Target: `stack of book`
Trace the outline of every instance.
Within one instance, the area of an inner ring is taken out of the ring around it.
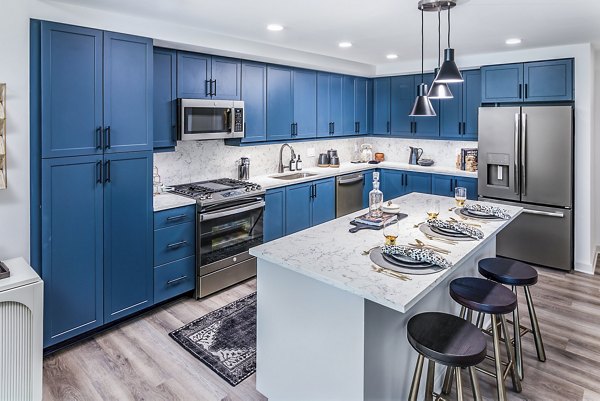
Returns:
[[[457,156],[456,167],[458,169],[467,171],[472,172],[476,172],[478,168],[478,148],[462,148]]]
[[[390,219],[397,219],[398,215],[395,213],[383,213],[382,217],[378,218],[374,218],[369,216],[369,212],[354,218],[354,222],[361,224],[364,224],[376,227],[383,227],[383,223]]]

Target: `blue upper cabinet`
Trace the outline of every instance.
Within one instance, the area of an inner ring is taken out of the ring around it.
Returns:
[[[331,135],[330,103],[330,76],[331,74],[323,72],[318,72],[317,75],[317,137],[327,137]]]
[[[151,39],[109,32],[104,32],[104,112],[105,152],[149,151],[153,149],[153,47]]]
[[[241,96],[241,60],[222,57],[213,56],[211,57],[212,87],[212,99],[236,100],[240,100]]]
[[[367,124],[366,133],[368,134],[373,133],[374,125],[373,116],[374,118],[374,107],[373,103],[374,95],[374,79],[367,79],[367,100],[366,98],[367,106]],[[362,132],[362,126],[361,129]]]
[[[391,78],[387,77],[382,78],[375,78],[373,81],[373,128],[372,133],[375,135],[390,135],[390,114]]]
[[[440,137],[444,138],[463,139],[477,139],[478,119],[478,110],[481,103],[481,75],[479,70],[462,71],[464,83],[459,83],[449,84],[450,89],[454,97],[451,99],[447,99],[439,101],[440,128]]]
[[[316,137],[317,127],[317,72],[308,70],[294,69],[292,74],[293,86],[293,109],[294,115],[293,119],[292,138],[312,138]]]
[[[266,242],[285,236],[285,223],[286,205],[285,200],[286,188],[277,188],[275,189],[267,190],[265,197],[265,206],[263,218],[264,222],[264,241]]]
[[[104,321],[110,322],[150,306],[153,302],[153,217],[152,194],[152,152],[137,152],[129,154],[116,154],[105,157],[104,176]]]
[[[53,157],[102,154],[102,31],[41,21],[41,58],[42,72],[41,76],[42,94],[42,157],[46,158]]]
[[[440,114],[440,137],[444,138],[461,139],[462,135],[462,130],[464,102],[463,90],[464,90],[465,83],[452,83],[448,85],[452,93],[453,97],[452,99],[444,99],[440,101],[439,116]],[[466,80],[463,71],[463,78]]]
[[[313,226],[335,219],[335,179],[333,178],[316,181],[313,185],[312,208],[312,218],[311,222]]]
[[[368,133],[368,102],[369,84],[369,80],[365,78],[357,78],[354,79],[354,111],[355,129],[355,133],[359,135],[363,135]]]
[[[212,66],[210,56],[200,54],[183,52],[177,52],[177,98],[190,98],[203,99],[211,97],[211,84],[212,74],[211,70]]]
[[[431,100],[432,105],[437,115],[434,117],[429,116],[425,117],[412,117],[413,125],[413,136],[421,138],[435,138],[439,137],[439,128],[440,100]],[[435,78],[433,74],[425,74],[423,78],[425,84],[430,88]],[[414,84],[415,88],[413,93],[416,97],[416,86],[421,83],[421,75],[414,75]],[[407,114],[409,114],[412,108],[414,101],[414,96]]]
[[[524,99],[526,102],[547,101],[571,101],[574,99],[573,94],[573,59],[564,59],[560,60],[524,63]]]
[[[331,135],[338,136],[343,135],[343,79],[342,75],[332,74],[330,76],[330,109],[331,131]]]
[[[343,76],[342,81],[342,135],[352,135],[356,134],[355,113],[355,78],[351,76]]]
[[[293,116],[294,112],[293,99],[293,94],[292,71],[290,68],[270,65],[267,68],[267,140],[282,140],[291,138],[293,131]]]
[[[245,120],[245,134],[243,142],[256,142],[266,140],[266,70],[267,68],[265,64],[246,61],[242,61],[242,88],[241,97],[244,102]]]
[[[481,99],[483,103],[519,102],[523,100],[523,63],[511,64],[481,67],[482,92]]]
[[[395,136],[406,137],[413,137],[414,119],[409,116],[414,103],[416,94],[415,79],[412,74],[407,76],[395,76],[391,78],[391,134]]]
[[[167,49],[154,48],[154,85],[153,89],[154,107],[153,123],[154,137],[154,149],[169,148],[173,148],[176,144],[176,57],[176,51]]]

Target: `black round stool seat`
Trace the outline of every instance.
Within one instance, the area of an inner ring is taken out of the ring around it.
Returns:
[[[517,307],[517,297],[511,290],[504,286],[495,282],[480,278],[468,277],[454,279],[450,284],[450,294],[453,299],[460,304],[474,311],[497,315],[511,313]]]
[[[502,258],[487,258],[479,261],[478,266],[479,273],[489,279],[503,284],[515,286],[528,286],[536,284],[538,279],[538,272],[532,267],[525,263],[513,260]]]
[[[467,367],[474,366],[482,362],[486,355],[486,339],[480,330],[474,325],[454,315],[436,312],[428,312],[413,316],[408,323],[407,332],[408,340],[415,350],[427,358],[445,365],[455,367]]]

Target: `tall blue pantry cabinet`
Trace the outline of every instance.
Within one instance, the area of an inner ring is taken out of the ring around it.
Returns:
[[[153,77],[153,48],[151,39],[42,21],[32,21],[31,32],[32,186],[32,234],[39,232],[39,256],[32,248],[32,261],[37,263],[45,284],[44,346],[48,347],[153,305],[152,221]],[[38,215],[33,212],[35,204],[39,209]]]

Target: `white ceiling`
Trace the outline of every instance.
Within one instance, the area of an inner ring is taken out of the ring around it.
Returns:
[[[253,0],[72,0],[55,0],[60,2],[165,21],[255,42],[373,65],[381,65],[420,58],[420,14],[416,0]],[[462,55],[508,51],[517,48],[533,48],[600,41],[600,0],[459,0],[459,4],[452,12],[452,46]],[[437,13],[425,13],[426,42],[426,58],[434,58],[437,46]],[[281,32],[271,32],[264,29],[268,23],[280,23],[286,28]],[[510,37],[522,37],[523,43],[517,47],[505,45],[504,40]],[[445,44],[446,15],[442,14],[442,49]],[[341,49],[336,45],[340,41],[350,41],[355,45],[348,49]],[[398,53],[399,59],[391,62],[384,57],[389,53]]]

